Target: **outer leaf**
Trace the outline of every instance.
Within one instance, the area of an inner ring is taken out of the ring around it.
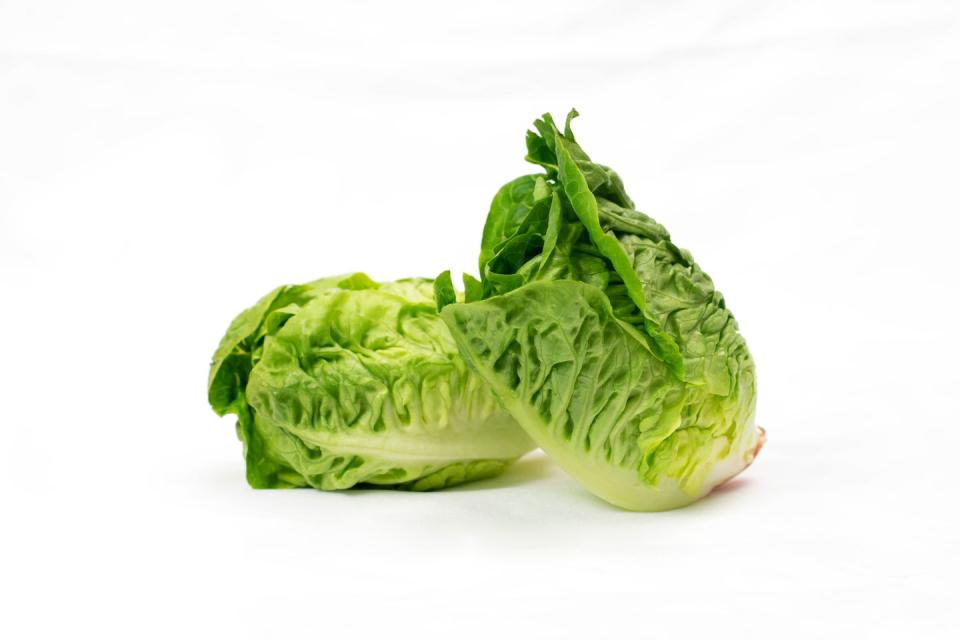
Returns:
[[[477,300],[482,299],[482,284],[479,280],[464,272],[463,276],[464,290],[464,298],[466,302],[471,302]]]
[[[524,219],[534,200],[534,189],[539,176],[533,175],[519,177],[503,186],[496,195],[491,205],[483,231],[479,263],[480,272],[483,273],[487,263],[493,255],[496,247],[505,239],[513,235],[520,222]]]
[[[507,294],[476,303],[451,305],[441,313],[468,360],[532,437],[551,456],[595,494],[623,508],[648,511],[669,509],[689,504],[750,463],[757,444],[757,432],[753,426],[754,382],[751,374],[739,378],[732,402],[680,381],[655,354],[649,337],[616,318],[607,298],[595,286],[569,281],[532,283]]]
[[[655,341],[659,355],[677,375],[682,375],[682,361],[676,342],[673,337],[663,331],[657,321],[646,312],[644,285],[634,270],[629,258],[616,238],[606,234],[600,224],[599,211],[596,196],[592,193],[586,180],[567,148],[567,142],[555,131],[556,144],[559,164],[559,180],[567,197],[581,222],[587,230],[593,245],[610,261],[613,268],[624,282],[628,293],[643,316],[645,330]]]
[[[487,302],[448,306],[443,313],[466,357],[489,379],[507,371],[507,379],[493,385],[504,403],[533,438],[588,487],[617,504],[639,509],[657,509],[690,501],[745,464],[759,435],[753,427],[754,364],[720,293],[687,252],[674,245],[664,227],[634,208],[617,173],[591,160],[572,136],[571,121],[578,114],[572,111],[561,133],[548,113],[534,123],[535,132],[527,132],[528,159],[547,171],[512,211],[511,225],[487,223],[499,229],[495,242],[485,235],[481,261],[482,293]],[[680,411],[676,431],[633,424],[630,414],[620,414],[612,424],[591,420],[589,412],[567,408],[558,413],[553,406],[527,394],[533,384],[529,369],[552,357],[550,350],[521,347],[530,336],[563,335],[565,340],[550,342],[560,351],[576,343],[578,322],[595,315],[603,326],[620,327],[625,337],[599,342],[592,369],[582,352],[561,369],[576,365],[578,373],[565,386],[554,381],[545,387],[553,397],[566,392],[569,401],[593,402],[594,385],[623,387],[620,391],[648,400],[662,397],[664,403],[649,410],[667,418]],[[635,429],[608,458],[596,458],[590,445],[624,429]],[[519,346],[500,353],[490,361],[484,351],[497,341],[490,327],[498,327]],[[577,306],[571,281],[590,288],[571,317],[562,315]],[[613,380],[612,375],[635,370],[637,357],[645,362],[642,374]],[[560,419],[570,434],[583,434],[579,439],[554,439]],[[671,483],[684,495],[656,493]],[[495,202],[490,216],[507,219]],[[550,303],[551,313],[544,315],[535,305]],[[596,296],[606,302],[602,314]],[[685,418],[698,420],[686,427]]]
[[[216,412],[238,414],[238,434],[244,443],[248,482],[256,488],[310,486],[322,489],[343,489],[360,483],[418,490],[439,488],[499,473],[509,462],[532,448],[532,443],[477,376],[468,371],[438,314],[430,280],[406,280],[381,285],[359,273],[276,290],[237,317],[218,349],[211,368],[209,396]]]
[[[438,311],[443,309],[447,305],[457,302],[456,292],[453,286],[450,271],[448,270],[441,273],[434,281],[434,294],[436,301]]]
[[[270,453],[270,444],[254,427],[254,415],[247,402],[245,391],[251,370],[261,356],[265,336],[277,330],[305,303],[323,291],[346,279],[346,276],[336,276],[302,285],[278,287],[235,318],[222,339],[213,357],[208,377],[208,401],[218,416],[233,412],[237,417],[236,427],[238,438],[243,442],[248,484],[256,488],[301,486],[305,483],[285,463]]]

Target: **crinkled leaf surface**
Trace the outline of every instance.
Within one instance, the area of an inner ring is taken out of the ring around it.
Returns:
[[[330,490],[365,484],[420,490],[435,489],[493,475],[534,446],[484,382],[465,365],[447,328],[437,315],[432,281],[415,279],[379,284],[360,273],[275,290],[235,318],[214,356],[207,390],[211,405],[218,414],[236,413],[238,435],[243,442],[249,484],[259,488],[307,486]],[[440,286],[445,295],[454,295],[452,287]]]
[[[543,167],[545,174],[524,176],[505,185],[493,200],[482,240],[480,264],[483,301],[449,305],[442,313],[464,354],[533,438],[587,487],[613,503],[632,509],[656,510],[685,505],[743,468],[753,458],[758,436],[754,426],[755,386],[753,361],[721,294],[687,251],[676,247],[663,225],[635,209],[617,173],[592,161],[575,140],[569,124],[576,113],[572,111],[561,134],[548,113],[527,134],[527,159]]]

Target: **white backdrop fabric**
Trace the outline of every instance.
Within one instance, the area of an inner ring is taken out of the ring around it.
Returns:
[[[951,637],[958,627],[957,396],[957,234],[960,131],[960,13],[952,2],[352,2],[0,2],[0,448],[2,637],[173,638],[415,637],[636,638]],[[663,514],[628,514],[593,498],[540,453],[531,454],[501,478],[442,493],[254,491],[247,487],[231,419],[218,419],[205,404],[208,357],[232,316],[274,286],[360,269],[380,279],[473,271],[487,204],[499,185],[532,168],[523,162],[524,129],[545,110],[559,116],[578,107],[577,135],[591,156],[619,171],[639,208],[659,219],[713,277],[737,317],[758,365],[759,421],[770,437],[757,463],[731,485],[691,508]]]

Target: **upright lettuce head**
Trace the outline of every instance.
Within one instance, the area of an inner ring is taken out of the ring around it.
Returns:
[[[361,273],[275,289],[234,319],[214,355],[208,382],[208,400],[217,414],[235,413],[238,434],[244,445],[248,483],[255,488],[312,487],[325,490],[343,489],[362,484],[421,490],[435,489],[495,475],[534,446],[484,382],[466,367],[445,324],[438,318],[431,280],[413,279],[377,284]]]
[[[532,438],[564,468],[597,495],[623,508],[648,511],[670,509],[691,503],[750,464],[763,440],[754,423],[755,391],[754,363],[723,298],[688,252],[675,246],[664,226],[636,210],[616,172],[591,160],[577,143],[569,125],[576,112],[569,114],[562,134],[549,114],[535,122],[536,132],[527,132],[528,160],[543,167],[546,173],[523,176],[505,185],[495,196],[484,229],[480,255],[481,284],[468,288],[468,302],[448,304],[441,312],[462,352]]]

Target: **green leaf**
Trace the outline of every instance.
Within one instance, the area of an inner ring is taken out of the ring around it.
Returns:
[[[671,509],[692,502],[750,462],[757,442],[753,423],[754,383],[752,373],[740,377],[732,401],[680,381],[657,356],[651,338],[616,317],[607,297],[597,287],[569,280],[533,283],[478,303],[448,305],[441,314],[469,363],[494,390],[519,423],[548,454],[598,496],[623,508],[644,511]]]
[[[464,297],[466,302],[469,302],[482,299],[482,285],[481,281],[466,273],[464,273],[462,277],[464,284],[464,288],[465,292]]]
[[[480,273],[483,274],[487,263],[494,255],[496,247],[506,238],[510,237],[515,232],[518,225],[526,216],[534,202],[534,192],[539,176],[531,175],[518,178],[505,185],[498,191],[491,204],[483,232],[479,262]]]
[[[213,359],[208,394],[215,412],[237,414],[237,432],[244,445],[248,482],[255,488],[313,487],[326,490],[345,489],[359,484],[416,490],[435,489],[494,475],[532,448],[532,443],[479,377],[467,368],[438,312],[434,288],[448,304],[457,301],[448,272],[441,283],[416,278],[380,284],[361,274],[329,278],[304,285],[278,288],[235,318]]]
[[[457,302],[456,292],[453,286],[450,271],[446,270],[437,277],[434,282],[434,294],[436,301],[438,311],[442,310],[447,305]]]
[[[753,424],[754,364],[734,319],[713,283],[686,251],[674,245],[665,227],[635,208],[615,171],[592,161],[573,136],[571,121],[579,114],[571,110],[561,134],[549,113],[537,120],[527,136],[528,160],[545,168],[545,175],[521,177],[522,198],[508,199],[502,194],[514,192],[516,181],[501,189],[488,221],[481,252],[482,302],[449,305],[442,313],[462,351],[532,437],[585,485],[618,505],[639,509],[657,509],[686,504],[741,468],[751,459],[758,436]],[[668,421],[655,428],[624,409],[609,422],[594,419],[587,407],[603,402],[611,388],[624,408],[634,407],[623,395],[655,403],[644,408]],[[595,443],[601,442],[610,455],[597,458]],[[631,433],[630,438],[608,441],[613,433]],[[562,397],[567,404],[561,409],[551,404]],[[587,325],[601,327],[598,334],[585,331]],[[668,498],[655,492],[671,486]]]
[[[581,222],[587,230],[593,244],[602,255],[607,258],[624,283],[628,294],[644,317],[644,328],[657,345],[657,352],[678,376],[682,376],[682,360],[676,342],[673,337],[663,331],[657,319],[646,312],[646,308],[643,283],[635,271],[626,253],[616,237],[607,234],[600,224],[598,203],[585,178],[568,150],[566,142],[557,131],[555,135],[559,166],[559,180],[568,199]]]

